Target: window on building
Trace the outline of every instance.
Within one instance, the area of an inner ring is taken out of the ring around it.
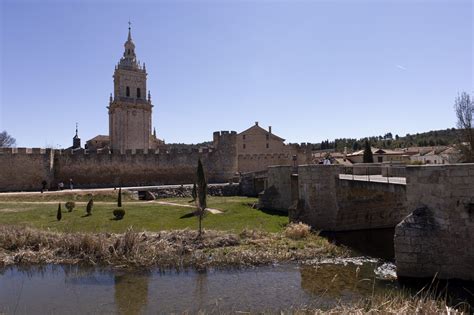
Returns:
[[[266,143],[266,148],[269,148],[269,143]]]
[[[246,144],[243,144],[243,149],[247,148],[246,147]]]
[[[383,158],[384,157],[380,156],[379,155],[378,160],[379,163],[383,162]]]
[[[269,139],[269,135],[267,133],[266,138],[267,142]]]
[[[141,98],[141,93],[140,88],[137,88],[137,98]]]
[[[129,48],[127,54],[130,55],[130,50]]]
[[[244,135],[242,137],[244,141],[246,139],[246,135]]]
[[[126,90],[126,97],[129,97],[130,95],[130,89],[127,85]]]

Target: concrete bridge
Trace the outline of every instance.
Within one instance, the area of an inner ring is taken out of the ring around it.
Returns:
[[[288,211],[290,220],[304,222],[319,230],[334,231],[346,231],[395,227],[394,241],[397,270],[400,277],[423,277],[456,278],[474,281],[474,183],[474,164],[456,164],[454,165],[393,167],[387,166],[379,172],[355,170],[348,173],[344,167],[335,165],[301,165],[297,169],[287,166],[274,166],[268,168],[266,188],[260,197],[260,204],[267,208]],[[404,176],[388,177],[383,175],[395,174]]]

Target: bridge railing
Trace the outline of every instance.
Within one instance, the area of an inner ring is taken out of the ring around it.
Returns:
[[[395,177],[391,175],[394,174],[400,175],[404,174],[401,167],[397,167],[397,171],[394,172],[384,169],[391,166],[379,164],[358,164],[351,166],[347,166],[343,167],[339,176],[340,179],[348,180],[352,180],[374,182],[381,182],[399,184],[405,184],[406,180],[404,176],[397,176]]]

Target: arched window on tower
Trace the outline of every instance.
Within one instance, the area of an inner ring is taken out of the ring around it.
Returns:
[[[141,98],[141,92],[140,88],[137,88],[137,98]]]
[[[130,97],[130,89],[127,85],[126,90],[126,97]]]
[[[130,55],[130,49],[128,49],[128,53],[126,54]]]

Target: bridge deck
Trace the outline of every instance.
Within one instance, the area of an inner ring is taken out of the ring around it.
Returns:
[[[406,178],[404,177],[384,177],[381,175],[361,175],[343,174],[339,174],[339,179],[346,180],[364,181],[371,182],[386,183],[395,184],[406,185]]]

